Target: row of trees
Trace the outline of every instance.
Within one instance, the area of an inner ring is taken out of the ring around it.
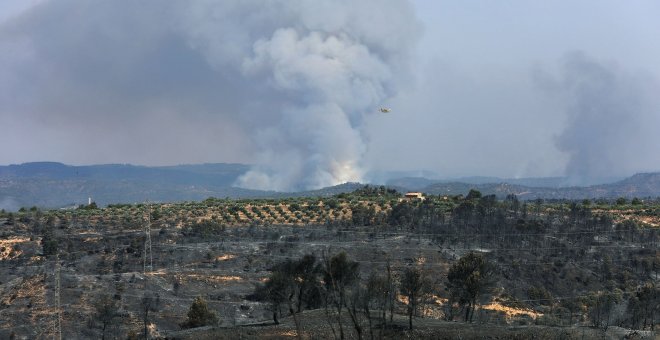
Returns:
[[[331,257],[325,257],[318,259],[313,255],[306,255],[298,260],[289,260],[274,267],[268,280],[262,285],[258,286],[253,296],[256,300],[269,301],[274,323],[278,324],[280,315],[288,315],[292,317],[296,326],[298,335],[302,335],[300,313],[307,309],[322,309],[335,338],[344,339],[346,335],[345,324],[348,320],[359,340],[365,337],[365,327],[372,340],[375,336],[374,331],[379,330],[381,335],[393,321],[398,299],[405,302],[405,312],[408,317],[409,328],[413,330],[413,320],[432,294],[437,293],[435,288],[438,278],[433,279],[428,271],[415,267],[407,267],[396,273],[388,263],[383,273],[373,271],[363,278],[359,263],[348,258],[344,251]],[[489,292],[495,281],[493,267],[481,253],[469,253],[451,266],[447,279],[447,288],[450,295],[445,308],[447,317],[451,318],[464,310],[464,321],[471,321],[480,297]]]

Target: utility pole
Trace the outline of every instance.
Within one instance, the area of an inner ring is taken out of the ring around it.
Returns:
[[[61,270],[59,258],[59,254],[56,254],[55,261],[55,293],[56,313],[56,317],[55,340],[62,340],[61,323],[61,311],[60,286],[61,288],[60,279],[60,272]]]
[[[152,256],[151,235],[151,208],[149,204],[146,204],[146,223],[144,228],[145,232],[145,240],[143,256],[143,273],[147,273],[147,255],[149,258],[149,272],[153,272],[153,260]]]

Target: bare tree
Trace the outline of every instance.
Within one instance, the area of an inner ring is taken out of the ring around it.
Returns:
[[[279,322],[277,317],[281,305],[286,305],[290,314],[294,319],[299,336],[302,336],[302,329],[297,314],[301,312],[304,307],[318,307],[321,300],[319,282],[318,278],[319,272],[316,259],[313,255],[305,255],[302,259],[295,261],[289,260],[274,267],[272,273],[263,286],[259,287],[256,292],[256,295],[260,296],[271,303],[271,308],[273,312],[273,320],[277,325]]]
[[[372,272],[367,280],[365,294],[363,298],[363,306],[364,312],[367,316],[369,324],[371,338],[374,338],[371,314],[371,307],[372,305],[382,314],[381,321],[383,328],[387,320],[386,319],[385,315],[388,302],[389,290],[390,288],[387,276],[377,274],[376,272]],[[382,335],[382,328],[381,330],[381,337]]]
[[[631,320],[631,324],[635,327],[654,329],[655,323],[655,315],[657,310],[660,309],[660,291],[652,282],[649,282],[638,288],[637,292],[631,299],[628,305],[628,310]]]
[[[118,310],[117,301],[109,295],[102,295],[96,302],[94,305],[95,311],[95,318],[101,323],[102,333],[102,339],[105,339],[106,330],[111,326],[117,323],[118,314]]]
[[[359,279],[359,263],[349,260],[345,252],[341,252],[324,262],[324,276],[323,280],[325,284],[326,296],[326,305],[332,305],[336,312],[336,318],[339,327],[340,339],[345,339],[342,323],[342,311],[346,303],[346,295],[348,287]]]
[[[404,270],[401,280],[400,287],[401,292],[408,300],[407,312],[409,320],[409,329],[413,331],[413,317],[416,313],[419,307],[423,302],[430,289],[430,283],[425,277],[423,272],[417,268],[411,267]]]
[[[145,292],[141,300],[141,309],[143,318],[144,330],[144,338],[148,340],[148,331],[149,313],[158,311],[160,307],[160,298],[159,294],[155,294],[151,292]]]

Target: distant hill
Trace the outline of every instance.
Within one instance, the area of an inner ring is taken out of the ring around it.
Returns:
[[[16,165],[0,166],[0,209],[14,211],[21,207],[36,206],[54,208],[85,204],[89,196],[99,205],[142,202],[148,200],[155,202],[171,202],[201,200],[211,197],[224,198],[267,198],[308,196],[315,197],[329,196],[345,192],[351,192],[363,185],[358,183],[348,183],[317,190],[290,193],[253,190],[234,187],[237,178],[249,169],[249,165],[224,163],[151,167],[120,164],[73,166],[52,162],[38,162]],[[421,191],[432,194],[445,194],[450,195],[465,194],[471,189],[476,189],[485,194],[494,194],[500,197],[513,193],[522,199],[549,198],[566,199],[633,197],[660,197],[660,173],[644,173],[612,183],[583,187],[565,187],[565,178],[505,179],[486,177],[472,177],[450,182],[429,179],[422,177],[404,177],[387,181],[387,185],[400,191]]]
[[[574,186],[569,178],[565,177],[511,178],[488,177],[480,176],[473,176],[471,177],[463,177],[452,179],[447,179],[437,180],[421,177],[405,177],[393,178],[386,181],[385,184],[389,186],[396,186],[405,187],[413,189],[422,189],[427,186],[434,184],[441,183],[447,184],[454,183],[460,183],[476,185],[502,183],[531,187],[542,188],[557,188]],[[622,178],[608,178],[592,184],[602,184],[611,183],[624,179]]]
[[[125,202],[139,202],[147,200],[158,201],[172,201],[201,200],[210,196],[221,197],[244,197],[265,196],[273,193],[231,187],[236,179],[248,169],[249,165],[237,164],[210,164],[151,167],[120,164],[73,166],[50,162],[38,162],[16,165],[0,166],[0,208],[14,210],[22,206],[59,207],[86,203],[89,196],[100,205]]]
[[[139,166],[124,164],[115,164],[80,166],[73,166],[52,162],[36,162],[17,165],[0,166],[0,180],[39,179],[56,181],[61,180],[101,180],[106,181],[111,180],[157,182],[165,182],[173,184],[200,184],[218,186],[230,186],[238,177],[249,169],[249,165],[237,164],[212,164],[184,165],[155,167]]]
[[[533,187],[523,185],[504,183],[470,184],[457,182],[449,183],[436,183],[422,188],[421,191],[434,194],[446,194],[450,195],[463,194],[467,193],[471,189],[476,189],[480,191],[484,194],[494,194],[500,197],[503,197],[509,194],[515,194],[521,199],[534,199],[538,198],[549,199],[573,199],[596,198],[611,198],[624,197],[628,198],[639,197],[660,197],[660,173],[645,173],[643,174],[637,174],[633,176],[613,183],[596,185],[583,187]]]
[[[55,208],[86,204],[89,197],[102,206],[115,203],[131,203],[149,201],[160,202],[199,201],[209,197],[224,198],[259,198],[300,197],[304,196],[317,197],[329,196],[353,191],[363,185],[358,183],[348,183],[317,190],[289,193],[243,189],[233,186],[239,176],[249,170],[249,165],[223,163],[153,167],[116,164],[81,166],[73,166],[52,162],[36,162],[17,165],[0,166],[0,209],[14,211],[22,207],[34,206]]]
[[[438,180],[434,180],[422,177],[404,177],[392,179],[387,181],[385,185],[392,187],[406,188],[410,190],[419,190],[440,182]]]

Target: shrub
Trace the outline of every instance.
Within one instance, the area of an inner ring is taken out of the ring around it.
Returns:
[[[186,322],[182,323],[181,326],[183,328],[190,328],[206,326],[215,324],[217,321],[217,317],[216,313],[208,309],[206,301],[200,297],[197,297],[193,302],[187,314],[187,318]]]

